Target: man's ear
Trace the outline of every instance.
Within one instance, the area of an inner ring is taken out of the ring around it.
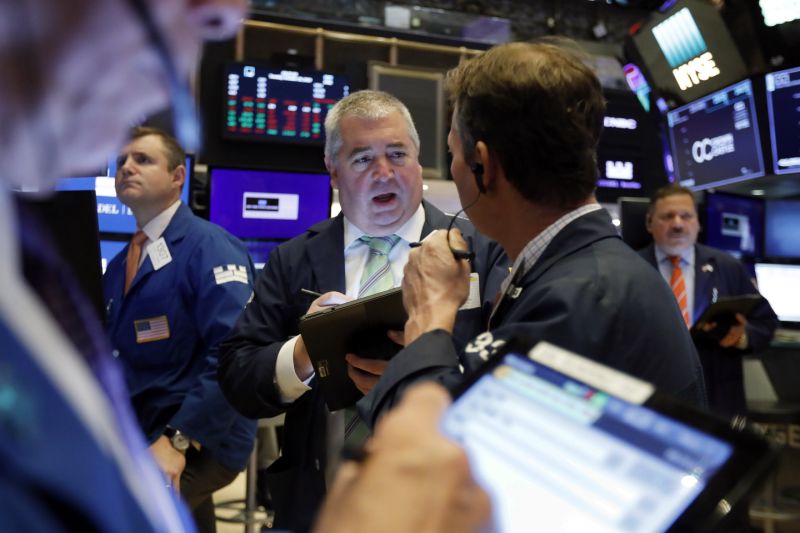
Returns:
[[[482,165],[483,171],[481,178],[484,186],[484,190],[491,190],[492,185],[497,176],[497,167],[498,161],[484,141],[478,141],[475,146],[474,160],[474,164]]]
[[[177,183],[180,190],[183,186],[186,178],[186,168],[184,164],[180,164],[172,172],[172,179],[173,183]]]
[[[652,235],[652,213],[647,213],[645,222],[647,232]]]

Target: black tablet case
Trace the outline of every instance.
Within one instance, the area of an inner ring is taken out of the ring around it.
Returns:
[[[352,353],[364,357],[379,359],[389,359],[400,350],[401,346],[394,343],[387,337],[386,331],[390,329],[403,330],[407,315],[403,306],[401,288],[395,288],[363,298],[330,307],[316,313],[306,315],[300,319],[299,329],[313,365],[328,407],[332,411],[353,405],[362,395],[347,374],[346,353]]]

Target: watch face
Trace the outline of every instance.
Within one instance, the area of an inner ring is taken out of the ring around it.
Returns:
[[[190,440],[185,436],[179,432],[175,431],[177,432],[171,437],[171,442],[174,448],[180,451],[186,451],[190,444]]]

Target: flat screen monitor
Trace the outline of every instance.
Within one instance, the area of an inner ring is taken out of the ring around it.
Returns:
[[[765,79],[771,144],[771,149],[774,173],[781,174],[800,172],[800,67],[767,74]]]
[[[775,258],[783,258],[800,259],[800,218],[800,201],[784,200],[768,200],[766,203],[765,218],[765,256]]]
[[[327,173],[221,168],[210,168],[210,221],[221,226],[239,238],[269,240],[291,238],[303,232],[312,225],[330,216],[331,195],[330,178]]]
[[[622,239],[634,250],[638,250],[648,245],[653,240],[646,228],[646,221],[649,204],[649,198],[631,197],[620,197],[617,202],[619,209],[620,227]]]
[[[282,240],[269,240],[247,239],[242,239],[257,270],[262,270],[268,261],[270,252],[284,241]]]
[[[765,172],[751,80],[745,80],[671,111],[667,116],[675,175],[682,185],[698,190],[725,185],[763,176]]]
[[[781,322],[795,322],[800,323],[800,265],[757,263],[755,269],[759,292],[766,298]]]
[[[108,265],[111,260],[123,250],[129,241],[111,240],[100,239],[101,268],[103,273],[105,273]]]
[[[764,203],[762,199],[719,193],[708,193],[705,200],[705,213],[704,232],[706,244],[726,251],[737,257],[747,256],[756,257],[763,255],[762,241],[764,222]]]
[[[134,234],[136,230],[136,221],[130,209],[117,198],[114,183],[115,165],[110,164],[109,169],[110,176],[88,177],[75,177],[60,179],[55,188],[61,191],[90,190],[95,192],[97,199],[97,214],[100,233]],[[193,156],[186,156],[186,177],[181,194],[181,200],[188,205],[193,169]]]
[[[225,78],[223,136],[228,139],[251,140],[275,140],[309,144],[321,144],[324,140],[324,121],[328,111],[338,100],[349,94],[350,89],[348,81],[342,76],[333,73],[314,71],[302,72],[276,67],[271,68],[241,63],[232,63],[225,66]]]
[[[730,33],[718,10],[708,2],[696,0],[680,0],[664,11],[653,10],[649,18],[632,37],[637,57],[632,57],[640,67],[645,69],[649,79],[661,95],[674,105],[690,102],[745,77],[747,70]]]
[[[100,319],[104,317],[104,307],[102,291],[102,277],[97,219],[94,214],[96,203],[94,190],[79,190],[77,191],[59,191],[45,198],[27,195],[22,192],[19,196],[19,202],[37,214],[42,224],[42,231],[48,231],[51,243],[58,248],[57,253],[70,270]]]

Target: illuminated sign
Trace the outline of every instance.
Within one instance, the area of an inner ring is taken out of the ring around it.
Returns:
[[[633,163],[629,161],[615,161],[607,160],[605,163],[605,172],[606,178],[612,179],[629,180],[633,180]]]
[[[632,118],[605,116],[604,119],[604,127],[607,128],[617,129],[634,130],[637,128],[637,121]]]
[[[681,90],[686,90],[721,73],[697,25],[688,8],[682,8],[676,13],[652,28],[652,32],[663,54],[672,68],[672,72]]]
[[[759,0],[759,3],[764,21],[764,24],[771,27],[795,20],[800,19],[800,0]]]

